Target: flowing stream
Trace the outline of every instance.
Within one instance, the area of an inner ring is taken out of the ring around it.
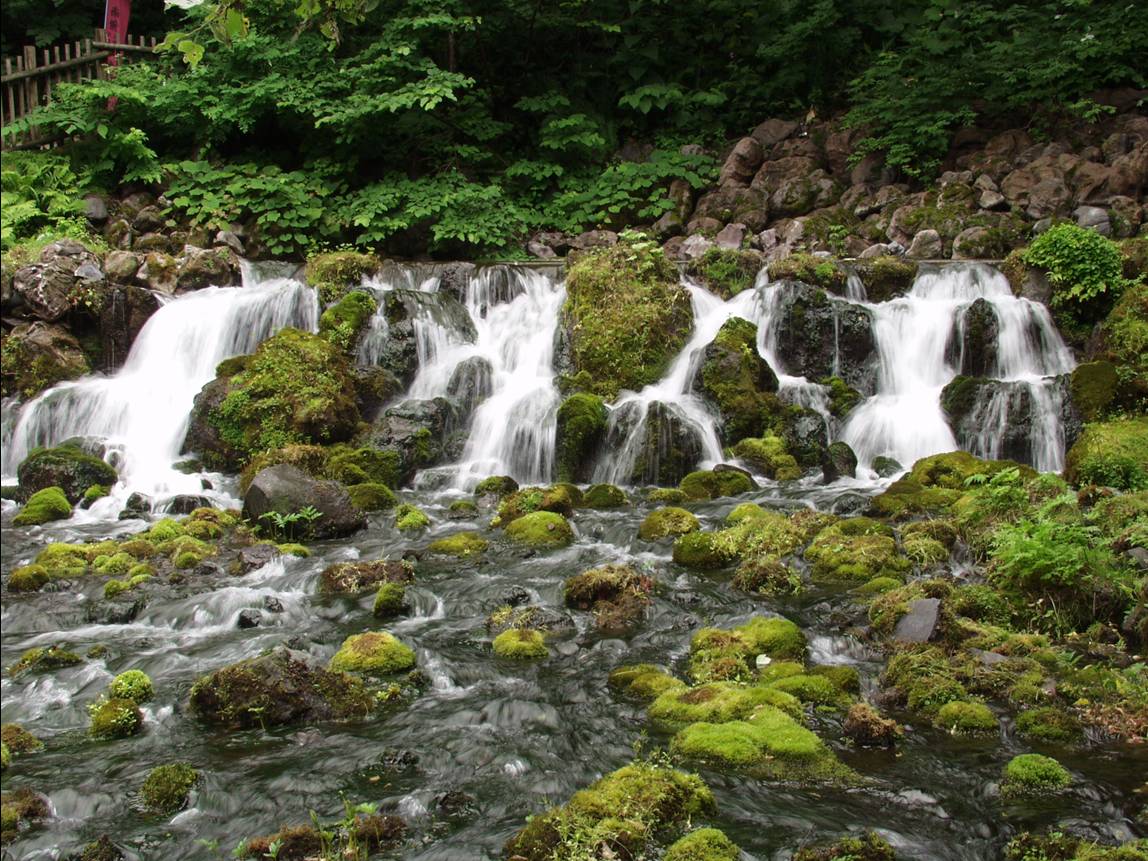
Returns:
[[[460,563],[419,559],[409,614],[387,627],[413,647],[430,684],[415,701],[360,722],[229,734],[205,727],[186,711],[187,693],[196,676],[286,642],[326,661],[346,636],[374,627],[370,596],[325,598],[317,589],[318,574],[331,562],[419,554],[429,541],[462,529],[484,529],[490,513],[459,522],[447,509],[484,475],[508,473],[527,483],[552,476],[557,392],[551,363],[565,288],[552,274],[512,266],[477,269],[459,300],[474,329],[430,312],[415,325],[420,365],[407,396],[421,399],[448,395],[463,366],[485,379],[459,462],[430,471],[450,479],[400,491],[433,519],[427,535],[398,533],[388,512],[372,515],[368,529],[347,540],[318,542],[310,559],[284,557],[239,578],[157,585],[129,621],[103,614],[98,586],[3,601],[0,661],[8,667],[31,647],[58,643],[85,655],[95,645],[105,650],[75,668],[0,680],[4,721],[24,724],[49,742],[46,752],[20,758],[4,779],[46,793],[54,815],[8,850],[13,858],[58,858],[105,832],[143,858],[226,859],[239,840],[318,816],[334,820],[347,802],[372,801],[407,818],[411,836],[387,857],[428,860],[503,858],[502,845],[526,820],[633,758],[635,744],[657,748],[668,741],[646,722],[644,706],[617,697],[605,684],[612,668],[645,661],[682,672],[692,632],[702,625],[732,626],[757,613],[781,613],[803,626],[815,661],[856,666],[865,692],[875,691],[883,658],[840,630],[857,608],[841,589],[812,588],[796,598],[756,600],[672,562],[670,545],[637,539],[638,524],[654,506],[644,502],[610,512],[578,511],[575,544],[554,553],[525,554],[495,540],[487,555]],[[908,859],[947,861],[993,858],[1016,831],[1068,821],[1107,841],[1132,836],[1124,811],[1148,766],[1148,749],[1098,745],[1055,751],[1082,787],[1059,803],[1005,810],[992,789],[1009,757],[1027,750],[1006,719],[999,739],[963,742],[901,714],[910,727],[898,752],[855,751],[840,741],[840,716],[817,715],[814,727],[867,782],[851,791],[798,787],[702,770],[719,803],[714,822],[743,848],[745,859],[781,859],[814,836],[875,827]],[[26,530],[11,527],[14,504],[3,502],[3,570],[25,563],[48,541],[79,540],[138,530],[141,524],[114,520],[128,492],[201,494],[202,475],[174,471],[192,400],[223,358],[247,352],[284,325],[314,330],[318,305],[311,290],[294,280],[274,278],[186,295],[164,305],[147,324],[120,373],[59,385],[4,419],[3,474],[10,477],[28,449],[78,436],[103,438],[123,475],[111,499],[72,519]],[[1040,393],[1073,363],[1042,308],[1002,292],[999,276],[981,267],[950,267],[922,274],[907,297],[870,305],[880,362],[878,389],[838,431],[865,463],[884,453],[903,461],[956,446],[937,399],[954,372],[945,348],[960,310],[979,297],[991,301],[1000,322],[996,377]],[[729,317],[744,316],[759,327],[759,350],[779,375],[782,397],[828,415],[824,388],[786,370],[773,335],[781,289],[764,281],[725,303],[690,283],[695,332],[661,381],[618,399],[610,415],[646,413],[652,403],[667,403],[696,430],[706,463],[722,459],[713,413],[691,390],[703,349]],[[609,561],[636,565],[659,583],[646,620],[625,638],[598,633],[590,614],[562,610],[563,579]],[[551,640],[551,658],[535,664],[511,664],[493,658],[483,620],[500,605],[526,600],[569,614],[569,626]],[[154,679],[157,698],[145,707],[146,732],[129,740],[96,744],[86,738],[87,710],[113,675],[135,667]],[[780,508],[833,506],[877,492],[887,482],[866,479],[833,485],[767,483],[749,496],[694,506],[706,529],[718,525],[734,504],[750,500]],[[134,794],[152,766],[187,759],[204,774],[188,809],[170,818],[141,813]],[[440,286],[435,269],[396,269],[367,285],[380,296],[395,289],[434,294]],[[598,464],[597,480],[629,476],[627,441]],[[380,313],[360,349],[360,360],[377,358],[390,330]],[[986,404],[984,452],[995,444],[990,424],[1007,421],[1008,403]],[[1052,469],[1063,455],[1053,434],[1037,465]],[[262,613],[259,627],[239,629],[239,614],[254,608]],[[1050,394],[1043,421],[1056,410]],[[236,502],[220,489],[218,503]]]

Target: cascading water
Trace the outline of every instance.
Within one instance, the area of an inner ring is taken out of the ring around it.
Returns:
[[[136,340],[122,369],[112,377],[93,376],[55,386],[23,406],[3,446],[2,473],[9,478],[32,448],[55,445],[74,437],[98,438],[117,461],[121,479],[109,497],[93,506],[93,515],[115,515],[130,492],[143,492],[159,504],[176,494],[202,494],[201,478],[171,468],[179,455],[194,397],[215,375],[216,366],[226,358],[253,352],[262,341],[288,325],[314,332],[317,326],[317,305],[314,292],[298,281],[278,277],[256,282],[253,270],[245,267],[243,288],[206,288],[167,302],[147,321]]]
[[[874,316],[874,333],[880,361],[877,393],[854,410],[840,435],[853,449],[861,465],[868,466],[877,455],[891,456],[906,466],[923,456],[959,447],[939,402],[941,391],[958,373],[946,357],[950,338],[964,311],[979,298],[990,304],[999,324],[994,347],[997,357],[993,375],[1004,382],[1021,383],[1031,392],[1034,433],[1043,441],[1033,447],[1033,465],[1039,470],[1059,470],[1063,465],[1063,432],[1060,426],[1059,401],[1048,389],[1054,384],[1048,377],[1071,371],[1073,361],[1043,305],[1013,296],[1006,277],[990,266],[968,263],[923,270],[906,296],[869,306]],[[983,406],[982,415],[986,423],[977,439],[962,441],[984,457],[999,450],[999,440],[1007,427],[1010,398],[1014,396],[1015,386],[997,387],[999,402]]]

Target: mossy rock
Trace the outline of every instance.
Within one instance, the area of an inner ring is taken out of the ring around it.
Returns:
[[[334,672],[347,672],[374,676],[395,674],[415,668],[415,655],[412,649],[387,632],[370,631],[348,637],[335,655],[331,659],[327,668]]]
[[[852,782],[856,777],[851,770],[842,764],[817,735],[780,710],[763,705],[750,719],[716,723],[700,722],[691,724],[676,734],[671,743],[671,752],[686,759],[743,772],[762,778],[793,781],[811,781]]]
[[[848,275],[838,262],[831,258],[819,257],[802,253],[797,253],[771,262],[768,267],[768,275],[771,282],[782,281],[797,281],[824,289],[837,294],[844,294]]]
[[[646,494],[646,499],[651,503],[675,505],[688,501],[688,497],[684,492],[677,488],[657,488],[650,491]]]
[[[953,504],[961,497],[961,490],[925,486],[907,474],[892,483],[886,490],[871,499],[867,513],[873,516],[901,519],[916,515],[944,515],[950,512]]]
[[[795,717],[800,717],[801,706],[797,699],[788,693],[767,687],[747,685],[733,682],[715,682],[687,688],[674,687],[659,695],[649,707],[648,718],[663,726],[675,730],[696,722],[720,723],[750,718],[762,705],[777,708]]]
[[[98,701],[89,709],[91,720],[89,733],[96,739],[109,740],[124,738],[137,734],[143,730],[143,716],[136,702],[129,699],[111,698]]]
[[[840,420],[845,418],[863,400],[863,396],[857,389],[850,387],[842,378],[835,376],[831,376],[820,379],[819,383],[827,388],[827,393],[829,401],[829,411],[832,416]]]
[[[1118,383],[1118,375],[1116,367],[1107,361],[1096,361],[1078,365],[1072,372],[1070,378],[1070,390],[1072,402],[1085,421],[1094,421],[1101,417],[1108,409],[1115,399]]]
[[[712,470],[710,471],[696,471],[685,476],[679,484],[679,488],[690,500],[705,500],[728,496],[734,496],[751,491],[755,486],[751,478],[736,470]]]
[[[580,256],[569,269],[566,281],[567,298],[563,310],[563,322],[570,334],[570,355],[575,371],[588,373],[591,393],[613,401],[622,389],[637,390],[658,380],[688,339],[692,318],[689,295],[680,282],[677,271],[653,241],[632,244],[624,242],[609,248],[597,249]]]
[[[802,472],[797,460],[788,452],[786,443],[782,438],[772,434],[768,434],[763,437],[741,439],[732,449],[734,455],[760,472],[766,477],[778,481],[787,481],[800,479]]]
[[[954,735],[973,736],[993,735],[999,732],[999,724],[993,712],[984,704],[977,702],[953,701],[946,704],[939,709],[934,719],[936,725]]]
[[[594,456],[605,432],[608,416],[608,411],[602,399],[596,395],[585,393],[577,393],[564,400],[558,409],[555,445],[555,464],[559,481],[587,481],[593,468]]]
[[[170,814],[177,812],[187,806],[189,793],[199,779],[199,773],[187,762],[178,762],[155,767],[149,772],[141,788],[140,796],[146,807],[155,813]]]
[[[727,300],[740,293],[753,287],[763,263],[763,257],[760,252],[712,246],[706,250],[702,256],[687,262],[685,273],[697,281],[709,291]]]
[[[883,717],[874,707],[867,703],[856,703],[850,709],[843,724],[843,730],[847,738],[855,744],[862,747],[893,747],[904,732],[896,721]]]
[[[323,304],[328,304],[336,301],[361,283],[363,278],[371,275],[378,271],[381,265],[379,259],[373,255],[347,251],[337,251],[312,255],[307,260],[304,273],[308,284],[315,287]]]
[[[32,564],[13,569],[8,579],[7,588],[8,593],[33,592],[38,591],[50,581],[49,572],[43,565]]]
[[[686,689],[685,683],[666,672],[661,668],[647,663],[620,667],[610,673],[608,679],[609,686],[642,701],[651,701],[670,691]]]
[[[897,545],[887,525],[867,518],[854,518],[841,521],[822,530],[804,552],[805,559],[812,564],[811,575],[815,580],[834,582],[867,582],[878,576],[901,577],[912,567],[910,561],[897,553]]]
[[[407,560],[372,560],[366,561],[336,563],[327,567],[320,573],[320,591],[325,594],[362,592],[386,583],[408,584],[414,580],[414,566]]]
[[[775,556],[767,554],[756,554],[740,561],[730,585],[736,590],[760,597],[798,594],[803,589],[802,576]]]
[[[740,849],[723,832],[714,828],[703,828],[689,833],[675,842],[667,849],[663,861],[737,861],[740,857]]]
[[[53,487],[59,488],[72,505],[82,502],[88,490],[94,486],[109,487],[117,482],[118,474],[112,466],[79,446],[66,443],[56,447],[34,449],[17,468],[20,491],[25,497],[43,489]]]
[[[475,497],[492,496],[499,498],[506,496],[518,490],[520,485],[510,476],[489,476],[478,483],[474,490]]]
[[[770,684],[770,689],[788,694],[803,703],[845,710],[853,704],[853,698],[837,684],[833,678],[821,674],[801,673],[782,677]]]
[[[778,390],[778,378],[757,350],[757,326],[748,320],[734,317],[724,323],[713,341],[705,349],[698,375],[698,390],[716,406],[722,419],[721,430],[723,439],[729,444],[746,437],[760,436],[765,429],[765,419],[771,404],[770,395]]]
[[[1065,478],[1076,487],[1093,484],[1134,491],[1148,489],[1148,416],[1113,420],[1109,422],[1088,424],[1066,456]]]
[[[1118,376],[1117,395],[1118,405],[1127,411],[1143,413],[1148,407],[1148,278],[1141,272],[1137,281],[1127,286],[1117,303],[1102,325],[1101,329],[1106,349],[1103,355],[1116,367]],[[1139,248],[1148,247],[1148,242],[1140,239]]]
[[[489,546],[489,542],[476,532],[472,531],[466,531],[453,534],[436,540],[429,545],[427,550],[431,553],[464,558],[483,554]]]
[[[395,510],[395,528],[403,532],[417,532],[428,528],[431,524],[431,520],[423,511],[413,504],[404,503],[397,506]]]
[[[698,682],[752,679],[756,658],[760,653],[774,659],[801,659],[805,651],[806,643],[804,635],[796,624],[784,618],[753,617],[744,624],[730,629],[704,628],[698,631],[691,640],[689,669],[691,677]]]
[[[377,302],[368,292],[355,290],[349,293],[324,311],[319,320],[319,336],[346,353],[353,350],[363,330],[377,309]]]
[[[568,517],[572,515],[577,504],[583,500],[578,488],[565,484],[558,484],[547,487],[530,487],[518,489],[502,497],[498,509],[498,514],[490,525],[497,527],[504,527],[524,515],[539,511],[553,512]]]
[[[1071,774],[1055,759],[1039,754],[1023,754],[1015,757],[1006,765],[1000,789],[1002,798],[1009,799],[1052,795],[1061,791],[1071,783]]]
[[[405,586],[400,583],[384,583],[378,587],[373,604],[373,615],[377,618],[392,618],[403,612],[405,608]]]
[[[43,750],[45,746],[43,742],[34,735],[16,723],[4,723],[0,729],[0,740],[11,754],[24,755],[38,752]]]
[[[525,515],[513,521],[506,529],[506,535],[515,544],[533,548],[553,548],[564,547],[572,543],[574,539],[573,530],[567,520],[560,514],[546,511],[539,511]]]
[[[716,533],[695,531],[679,537],[674,543],[672,554],[673,562],[695,570],[716,570],[730,565],[733,557],[728,548],[721,544]]]
[[[1073,714],[1062,708],[1055,706],[1044,706],[1023,711],[1016,716],[1016,733],[1023,738],[1046,743],[1068,744],[1080,742],[1083,738],[1083,731],[1081,723]]]
[[[905,258],[891,255],[885,255],[859,260],[855,265],[855,270],[865,288],[868,300],[872,302],[883,302],[905,294],[911,289],[917,274],[919,266],[916,262]]]
[[[51,810],[45,797],[25,787],[3,792],[0,796],[0,843],[7,843],[17,837],[23,830],[34,826],[51,815]]]
[[[592,509],[611,509],[623,507],[629,504],[629,500],[624,491],[614,485],[608,484],[597,484],[588,488],[582,497],[581,507]]]
[[[651,512],[643,520],[639,527],[638,534],[643,540],[652,541],[668,537],[676,537],[700,530],[699,521],[692,513],[684,509],[675,507],[666,507]]]
[[[964,490],[968,479],[975,475],[991,477],[1004,470],[1014,468],[1018,469],[1021,479],[1026,480],[1036,477],[1036,472],[1029,466],[1005,460],[990,461],[978,458],[968,452],[956,451],[929,456],[916,461],[908,476],[923,487],[935,487],[953,490]]]
[[[14,677],[26,672],[49,672],[83,663],[83,658],[77,654],[57,646],[34,647],[24,652],[16,663],[10,666],[8,670],[10,676]]]
[[[128,670],[116,676],[109,685],[109,695],[113,698],[127,699],[139,704],[150,701],[154,696],[154,686],[147,674],[139,670]]]
[[[885,840],[873,832],[869,832],[859,837],[845,837],[831,843],[805,847],[797,851],[793,857],[793,861],[896,861],[896,855],[892,846]]]
[[[16,526],[31,526],[69,518],[72,512],[72,507],[62,489],[58,487],[48,487],[34,493],[12,520],[12,524]]]
[[[544,635],[539,631],[527,628],[510,628],[496,636],[492,643],[492,649],[494,654],[499,657],[514,660],[532,660],[543,659],[549,656],[549,651],[545,644]]]
[[[585,846],[606,847],[618,857],[643,857],[646,844],[666,830],[713,811],[715,807],[712,794],[700,777],[650,762],[635,762],[609,774],[574,795],[567,804],[534,817],[505,846],[506,857],[520,857],[530,861],[553,861],[578,857]]]
[[[190,705],[193,712],[206,722],[236,729],[303,724],[365,716],[374,708],[374,699],[359,678],[342,672],[332,672],[314,665],[305,655],[281,648],[266,654],[224,667],[196,681],[190,692]]]
[[[393,491],[384,484],[373,482],[368,482],[359,484],[347,485],[346,490],[354,507],[363,512],[374,512],[388,510],[397,505],[398,500]]]

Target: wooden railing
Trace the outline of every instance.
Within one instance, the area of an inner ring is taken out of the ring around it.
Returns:
[[[35,128],[17,133],[7,127],[28,115],[34,109],[51,101],[54,88],[62,83],[74,83],[107,77],[108,59],[118,54],[121,62],[134,57],[154,56],[156,41],[154,37],[126,37],[123,43],[108,42],[104,30],[95,30],[95,38],[45,48],[25,47],[21,56],[5,58],[0,76],[0,123],[5,129],[0,136],[0,146],[5,149],[21,149],[47,146],[54,142]]]

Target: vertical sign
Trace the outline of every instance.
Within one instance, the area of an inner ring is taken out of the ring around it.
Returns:
[[[105,19],[104,26],[107,41],[114,44],[122,44],[126,40],[129,20],[130,16],[131,0],[106,0]],[[108,65],[117,65],[120,56],[114,53],[108,59]]]

